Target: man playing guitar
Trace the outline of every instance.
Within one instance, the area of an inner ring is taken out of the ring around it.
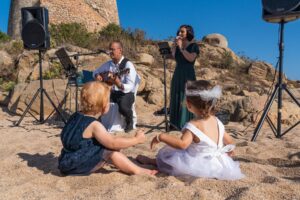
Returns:
[[[132,62],[123,56],[123,44],[119,41],[112,41],[109,46],[111,60],[105,63],[98,68],[93,72],[93,76],[96,80],[108,82],[108,84],[112,85],[111,101],[117,103],[119,107],[119,111],[125,118],[126,125],[125,132],[128,132],[133,129],[133,115],[132,106],[135,100],[135,94],[136,87],[140,80],[138,75]],[[126,71],[128,73],[122,73]]]

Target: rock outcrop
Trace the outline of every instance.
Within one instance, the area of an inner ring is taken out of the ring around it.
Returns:
[[[39,6],[46,7],[49,12],[49,23],[52,24],[69,23],[74,22],[83,24],[91,32],[101,30],[101,28],[111,23],[119,24],[119,19],[117,5],[116,0],[11,0],[10,15],[9,17],[8,32],[9,35],[16,39],[20,38],[21,28],[21,13],[20,11],[22,7],[30,7]]]
[[[221,47],[224,48],[228,48],[228,42],[225,36],[222,35],[217,33],[213,33],[215,34],[210,34],[206,36],[202,39],[202,41],[213,46]]]

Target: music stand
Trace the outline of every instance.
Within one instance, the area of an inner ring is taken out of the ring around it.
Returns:
[[[271,97],[266,106],[258,124],[255,130],[252,138],[251,141],[255,141],[262,126],[265,119],[267,119],[267,121],[276,138],[280,138],[295,127],[300,123],[300,120],[282,133],[281,132],[281,122],[282,112],[281,114],[282,108],[282,90],[284,89],[297,105],[300,107],[300,104],[296,98],[287,87],[286,84],[282,83],[283,75],[283,53],[284,47],[283,43],[284,25],[286,23],[283,19],[280,23],[280,29],[279,56],[279,70],[278,81],[272,94]],[[269,117],[267,115],[275,98],[276,94],[277,95],[278,101],[277,124],[277,130],[276,128]]]
[[[165,123],[165,131],[168,132],[169,130],[169,126],[167,106],[167,99],[166,82],[166,67],[167,69],[166,62],[166,58],[171,55],[171,49],[168,42],[159,42],[158,45],[160,54],[161,54],[163,59],[164,75],[164,79],[163,83],[164,87],[164,114],[165,118],[163,121],[156,125],[156,127],[149,130],[144,134],[146,134],[151,132],[155,129],[160,126],[164,123]]]
[[[56,51],[55,54],[59,60],[63,67],[67,77],[68,77],[68,85],[71,80],[71,83],[75,83],[75,110],[77,113],[78,109],[78,96],[79,86],[77,81],[78,73],[78,54],[77,54],[70,56],[67,53],[65,48],[63,47]],[[76,61],[76,67],[73,63],[70,58],[70,57],[74,57],[74,58]],[[66,96],[65,97],[66,99]]]
[[[78,96],[79,88],[78,79],[79,75],[78,71],[79,59],[80,56],[93,55],[99,54],[103,53],[106,54],[108,53],[104,50],[101,50],[101,49],[96,52],[84,53],[78,53],[70,55],[69,55],[64,47],[61,48],[55,52],[56,56],[57,57],[53,57],[50,59],[54,59],[58,58],[62,65],[66,74],[66,75],[71,83],[75,83],[75,88],[76,86],[75,93],[75,110],[77,113],[78,109]],[[74,65],[71,59],[69,58],[73,57],[76,60],[76,64]],[[65,100],[67,95],[65,95],[64,100]]]

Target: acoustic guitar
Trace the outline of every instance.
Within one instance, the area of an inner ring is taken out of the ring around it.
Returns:
[[[113,80],[114,82],[115,77],[119,77],[119,78],[124,75],[129,73],[130,71],[130,69],[129,68],[126,68],[122,69],[116,72],[107,71],[95,74],[95,76],[96,78],[99,74],[102,78],[102,81],[110,85],[113,85]]]

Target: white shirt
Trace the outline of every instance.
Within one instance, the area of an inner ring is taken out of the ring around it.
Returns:
[[[120,79],[124,87],[124,89],[122,90],[116,86],[114,85],[112,88],[112,90],[117,91],[122,91],[123,93],[127,93],[131,92],[135,93],[135,92],[137,88],[136,88],[140,82],[140,78],[136,71],[132,62],[128,61],[127,62],[124,68],[128,68],[130,70],[128,74],[122,75]],[[112,72],[114,73],[119,71],[118,69],[120,64],[124,58],[124,56],[122,56],[122,57],[118,63],[116,64],[111,60],[101,65],[100,67],[93,71],[93,76],[95,79],[95,75],[104,72]]]

